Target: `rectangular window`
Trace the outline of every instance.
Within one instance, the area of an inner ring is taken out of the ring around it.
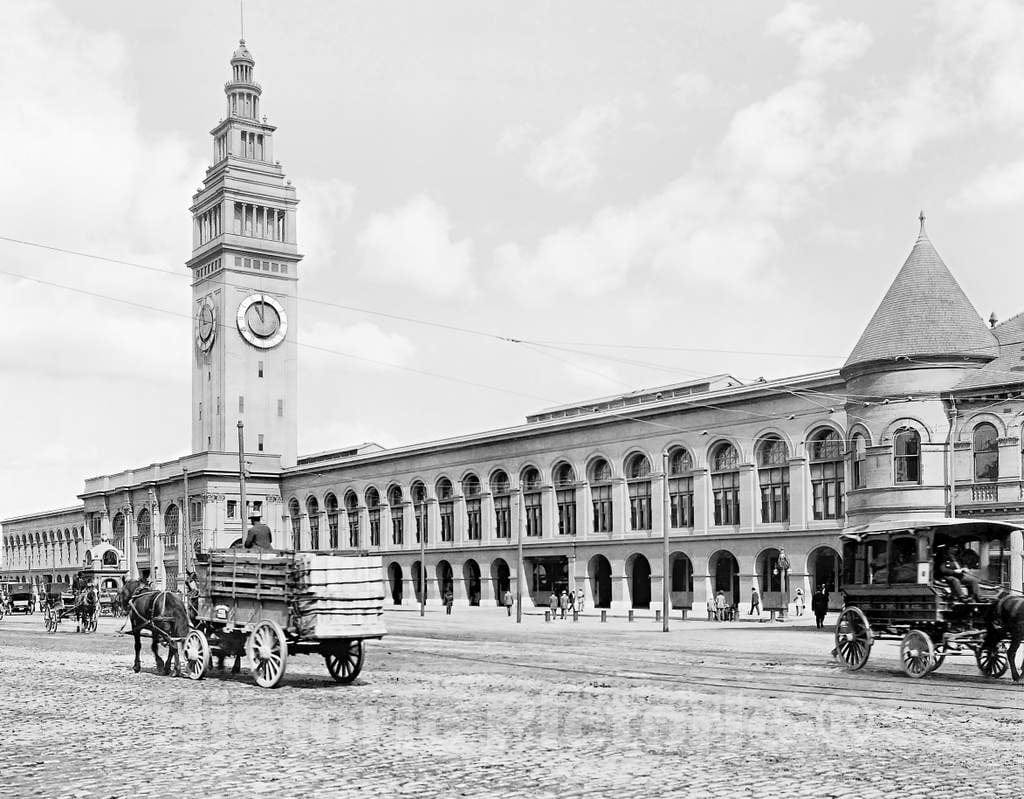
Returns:
[[[380,508],[374,508],[369,511],[370,541],[370,546],[376,547],[380,546]]]
[[[404,535],[404,520],[401,506],[392,508],[392,544],[398,546],[403,545]]]
[[[233,220],[233,233],[241,236],[243,228],[242,224],[243,212],[242,203],[234,203]],[[240,258],[236,256],[236,266],[240,266]]]
[[[237,514],[237,508],[238,502],[235,500],[227,500],[227,518],[232,519],[236,518]]]
[[[277,413],[278,417],[283,417],[284,413],[284,399],[278,399],[277,404]]]
[[[329,548],[335,551],[339,546],[339,517],[337,512],[329,512],[327,515],[329,534]]]
[[[542,496],[540,492],[524,493],[524,504],[526,515],[526,535],[529,537],[540,537],[542,534],[542,509],[541,500]]]
[[[244,396],[240,395],[238,399],[238,409],[239,413],[244,413]]]
[[[359,547],[359,535],[360,531],[359,518],[359,514],[357,509],[353,508],[348,511],[349,547],[354,549]]]
[[[612,512],[612,489],[610,485],[593,486],[591,490],[593,514],[593,527],[595,532],[611,532],[613,527]]]
[[[760,484],[761,504],[761,522],[766,523],[789,522],[789,467],[777,467],[775,468],[762,468],[758,470]]]
[[[510,497],[506,495],[494,497],[495,529],[495,536],[498,538],[511,538],[511,508]]]
[[[315,550],[319,550],[320,546],[319,533],[319,513],[310,513],[308,517],[310,529],[310,541],[311,549]]]
[[[201,420],[203,417],[202,403],[200,402],[198,406],[198,418]]]
[[[631,530],[650,530],[652,526],[651,501],[651,484],[648,480],[629,484]]]
[[[670,513],[671,517],[670,523],[672,528],[680,528],[693,527],[693,477],[670,479],[669,484]]]
[[[468,540],[472,540],[477,541],[481,540],[481,499],[471,499],[466,501],[467,527],[467,532]]]
[[[454,535],[454,525],[453,502],[439,502],[441,530],[441,542],[452,542]]]
[[[259,433],[258,438],[258,444],[257,448],[259,452],[264,452],[264,435]]]
[[[217,397],[216,410],[216,414],[220,416],[222,409],[222,401],[221,403],[222,398],[219,396]]]
[[[416,506],[415,512],[416,532],[416,544],[421,543],[421,534],[423,537],[422,543],[426,544],[429,540],[429,526],[427,516],[427,510],[425,505],[421,503],[420,505]]]
[[[712,475],[712,489],[714,501],[714,524],[719,525],[740,525],[739,482],[739,472],[727,472]]]
[[[570,488],[568,489],[561,489],[556,492],[556,499],[558,511],[558,531],[559,535],[576,535],[576,502],[575,489]]]
[[[258,363],[258,378],[264,378],[264,363],[261,359]]]
[[[813,501],[813,515],[815,520],[829,520],[842,518],[844,513],[844,484],[843,463],[840,461],[811,463],[811,477]]]

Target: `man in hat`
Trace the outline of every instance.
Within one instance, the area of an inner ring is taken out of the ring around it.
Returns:
[[[950,545],[940,544],[936,549],[936,557],[939,575],[943,577],[951,589],[953,596],[961,601],[978,600],[979,580],[958,562],[959,548],[956,543]]]
[[[249,549],[272,549],[271,534],[269,527],[260,521],[261,515],[257,512],[252,512],[249,517],[252,524],[248,530],[244,543],[244,548]]]

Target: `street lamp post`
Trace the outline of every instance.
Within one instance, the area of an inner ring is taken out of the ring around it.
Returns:
[[[522,619],[522,591],[523,569],[523,538],[525,523],[525,518],[524,495],[521,485],[517,490],[516,499],[518,508],[517,531],[517,555],[516,578],[516,587],[517,623],[521,623]]]
[[[662,563],[663,578],[662,617],[662,632],[669,632],[670,592],[670,544],[669,540],[670,518],[670,505],[668,489],[668,478],[669,454],[666,449],[662,454],[662,498],[663,502],[662,513],[663,542]]]

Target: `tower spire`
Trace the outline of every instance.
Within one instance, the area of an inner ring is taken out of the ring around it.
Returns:
[[[240,42],[244,44],[245,37],[244,34],[244,0],[239,0],[240,6]]]

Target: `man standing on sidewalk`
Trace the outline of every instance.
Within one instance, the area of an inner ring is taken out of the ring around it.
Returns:
[[[753,616],[756,609],[757,616],[761,617],[760,596],[756,586],[751,586],[751,599],[750,610],[748,615]]]
[[[506,589],[503,596],[503,603],[506,608],[508,617],[511,617],[511,612],[513,604],[513,598],[512,594],[510,590]]]

